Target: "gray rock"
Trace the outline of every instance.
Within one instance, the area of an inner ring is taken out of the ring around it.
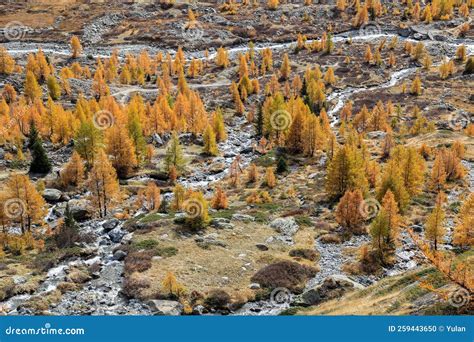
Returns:
[[[211,235],[213,234],[209,234],[208,236],[203,237],[199,237],[195,238],[195,242],[202,248],[208,248],[211,246],[227,247],[227,245],[225,242],[215,239],[217,238]]]
[[[201,315],[207,311],[205,307],[202,305],[198,305],[193,308],[193,314],[196,315]]]
[[[340,297],[347,292],[351,291],[355,289],[363,289],[364,286],[352,280],[346,276],[342,275],[332,275],[326,278],[325,278],[322,284],[318,285],[311,289],[303,293],[297,302],[301,305],[315,305],[328,300],[335,298]]]
[[[252,283],[249,285],[249,289],[256,290],[261,288],[260,284],[256,283]]]
[[[109,232],[110,231],[119,225],[119,220],[115,218],[113,218],[103,223],[102,226],[104,228],[105,232]]]
[[[79,200],[73,199],[68,202],[70,211],[76,221],[84,221],[90,219],[92,216],[88,208],[90,207],[90,203],[88,200],[80,199]]]
[[[153,143],[157,146],[162,146],[164,143],[159,134],[155,133],[152,135]]]
[[[184,308],[182,304],[176,301],[166,300],[151,300],[147,303],[151,310],[154,315],[177,316],[182,314]]]
[[[115,260],[122,261],[127,255],[127,253],[121,250],[117,250],[113,255],[113,259]]]
[[[127,233],[118,228],[115,228],[109,232],[108,235],[110,237],[111,241],[115,243],[119,243],[125,235]]]
[[[237,213],[232,215],[232,220],[246,222],[254,222],[255,220],[255,218],[253,216],[242,214]]]
[[[181,224],[185,223],[186,219],[186,213],[176,213],[173,221],[175,222],[173,223]]]
[[[262,243],[259,243],[255,245],[257,248],[258,249],[261,251],[268,251],[269,249],[270,248],[266,245]]]
[[[13,278],[12,279],[15,285],[23,284],[26,283],[27,280],[26,277],[22,276],[15,275],[11,277]]]
[[[274,220],[270,223],[270,227],[274,229],[283,235],[290,236],[294,235],[298,230],[299,228],[298,224],[296,222],[294,217],[288,217],[284,218],[278,218]]]
[[[413,257],[415,253],[412,251],[400,251],[402,252],[397,252],[396,255],[399,258],[404,261],[409,261]]]
[[[410,28],[398,28],[398,29],[397,33],[401,36],[403,37],[407,37],[410,36],[411,32],[412,32]]]
[[[214,227],[218,229],[233,229],[234,227],[234,225],[230,223],[230,220],[223,218],[213,218],[210,224]]]
[[[60,201],[60,200],[62,196],[62,192],[59,190],[50,188],[46,188],[43,192],[42,195],[44,199],[48,202],[54,203]]]

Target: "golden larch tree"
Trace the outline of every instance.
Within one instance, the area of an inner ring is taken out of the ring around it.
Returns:
[[[31,231],[32,226],[35,224],[41,225],[47,213],[47,209],[45,201],[27,175],[18,174],[14,174],[7,179],[6,190],[7,198],[2,209],[11,220],[20,224],[22,234],[24,234]]]
[[[80,41],[78,37],[74,35],[71,39],[70,44],[72,52],[72,58],[77,58],[82,52],[82,46]]]
[[[100,217],[106,217],[110,209],[115,203],[120,196],[120,190],[116,172],[104,150],[100,149],[95,158],[93,166],[89,173],[87,184],[88,189],[91,191],[91,201],[96,208]]]

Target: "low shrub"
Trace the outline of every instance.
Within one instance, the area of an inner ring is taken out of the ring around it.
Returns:
[[[251,278],[252,282],[255,282],[259,284],[263,287],[273,289],[279,287],[283,287],[295,293],[300,293],[304,288],[306,282],[315,276],[318,270],[314,267],[303,265],[296,262],[286,261],[276,262],[262,268]]]
[[[136,298],[140,299],[142,296],[142,290],[150,287],[150,283],[147,279],[140,277],[127,277],[124,279],[122,291],[128,298]]]
[[[133,252],[129,253],[125,259],[125,273],[130,274],[134,272],[143,272],[149,269],[152,265],[151,260],[154,255],[153,251],[142,251],[140,252]]]
[[[328,244],[339,244],[342,242],[340,237],[338,235],[334,234],[325,234],[320,237],[320,241],[323,243]]]
[[[315,261],[319,258],[319,254],[313,249],[305,248],[298,248],[290,251],[289,254],[292,257],[301,258],[306,259],[311,261]]]
[[[231,301],[231,298],[229,294],[223,290],[219,289],[214,289],[209,291],[205,298],[204,303],[205,306],[210,309],[221,310],[227,309]]]

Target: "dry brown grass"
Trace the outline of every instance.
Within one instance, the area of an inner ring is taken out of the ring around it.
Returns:
[[[208,249],[204,249],[198,246],[192,237],[177,237],[168,225],[141,236],[140,239],[156,239],[160,245],[177,248],[179,253],[170,257],[152,260],[151,268],[141,273],[143,277],[152,280],[149,288],[144,290],[143,295],[150,296],[161,291],[161,283],[167,271],[174,272],[179,282],[185,286],[189,293],[193,291],[206,292],[215,288],[221,288],[232,296],[240,294],[246,290],[251,282],[250,278],[261,268],[273,262],[284,260],[293,260],[287,253],[295,247],[278,243],[268,244],[269,251],[260,251],[254,246],[258,243],[265,243],[266,239],[277,233],[265,224],[253,223],[232,222],[237,226],[232,230],[216,230],[210,227],[206,230],[205,234],[218,233],[218,239],[227,244],[227,248],[212,246]],[[310,247],[313,242],[311,228],[301,227],[299,232],[294,237],[295,245]],[[313,265],[315,263],[305,260],[304,264]],[[168,233],[168,238],[162,235]],[[248,293],[243,295],[248,298]]]

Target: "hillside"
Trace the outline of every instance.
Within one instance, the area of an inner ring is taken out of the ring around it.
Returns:
[[[321,315],[381,315],[472,314],[474,197],[474,37],[471,0],[400,1],[302,1],[294,3],[271,0],[215,3],[207,2],[161,1],[157,2],[43,1],[0,4],[0,225],[0,309],[8,315],[202,315],[267,315],[290,314]]]

